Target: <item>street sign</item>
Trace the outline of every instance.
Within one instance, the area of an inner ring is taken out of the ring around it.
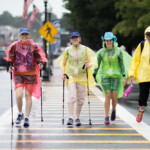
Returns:
[[[38,34],[41,34],[45,39],[46,40],[50,42],[52,45],[57,39],[53,37],[59,32],[51,22],[47,21],[40,29],[38,32],[40,33]]]

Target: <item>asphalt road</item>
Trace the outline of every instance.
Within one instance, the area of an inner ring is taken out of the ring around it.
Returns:
[[[0,116],[4,114],[5,112],[11,108],[11,89],[10,74],[6,71],[7,70],[1,67],[0,70]],[[13,88],[13,99],[14,105],[16,104],[15,101],[15,93]]]
[[[6,70],[5,68],[0,67],[0,116],[4,114],[5,112],[11,108],[11,94],[10,75]],[[118,104],[119,104],[123,107],[133,115],[136,117],[139,108],[138,103],[138,92],[133,91],[132,93],[133,95],[134,96],[130,96],[128,99],[122,98],[118,100]],[[144,113],[143,120],[146,123],[150,126],[150,116],[149,118],[150,112],[150,101],[148,101],[148,105]],[[15,92],[13,87],[13,100],[14,106],[16,103],[15,96]],[[131,99],[129,98],[131,97]],[[117,113],[119,113],[118,111]]]

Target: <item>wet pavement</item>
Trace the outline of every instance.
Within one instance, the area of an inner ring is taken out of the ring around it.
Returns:
[[[51,78],[51,82],[43,82],[43,123],[41,120],[41,101],[34,99],[33,104],[32,111],[30,117],[30,125],[28,128],[24,128],[23,125],[20,127],[11,126],[11,116],[7,114],[7,118],[1,118],[3,122],[0,126],[0,150],[22,150],[50,150],[48,149],[57,150],[59,149],[62,150],[87,149],[96,150],[150,150],[150,140],[144,136],[139,132],[131,125],[131,120],[130,122],[126,121],[131,117],[127,114],[125,121],[121,114],[122,108],[118,107],[117,110],[117,116],[116,120],[110,123],[110,125],[104,125],[104,107],[103,101],[102,94],[98,88],[90,90],[90,94],[89,98],[90,102],[90,106],[92,125],[89,125],[89,116],[88,99],[86,96],[86,101],[81,114],[81,118],[82,126],[80,127],[73,126],[73,128],[67,128],[66,124],[68,118],[67,97],[67,89],[65,89],[65,107],[64,105],[65,113],[65,123],[62,125],[62,100],[63,90],[62,85],[61,74],[58,66],[54,64],[53,71],[53,75]],[[140,126],[137,122],[132,122],[136,125]],[[9,120],[9,123],[4,120]],[[16,116],[14,113],[14,119]],[[146,130],[149,132],[149,129]]]

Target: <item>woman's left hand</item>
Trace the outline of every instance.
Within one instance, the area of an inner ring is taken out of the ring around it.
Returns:
[[[124,75],[122,82],[123,80],[124,87],[127,83],[127,81],[125,76]]]
[[[86,62],[85,63],[85,67],[86,69],[92,67],[92,65],[90,63]]]

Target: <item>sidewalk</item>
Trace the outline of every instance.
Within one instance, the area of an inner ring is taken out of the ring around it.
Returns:
[[[80,127],[67,128],[66,123],[68,118],[67,97],[67,91],[65,88],[65,125],[62,124],[62,86],[61,73],[59,67],[54,63],[53,71],[53,75],[50,82],[43,82],[43,122],[41,122],[41,105],[40,100],[34,100],[32,110],[30,117],[30,124],[31,124],[29,128],[23,128],[25,127],[17,128],[15,126],[11,128],[10,124],[4,127],[0,126],[0,150],[12,149],[21,150],[59,150],[69,150],[80,149],[85,150],[89,149],[94,150],[141,150],[150,150],[150,140],[148,140],[139,133],[128,123],[123,120],[120,116],[122,108],[118,107],[117,112],[117,116],[116,120],[109,125],[104,125],[104,110],[102,94],[97,88],[90,91],[90,95],[89,97],[91,104],[91,114],[92,126],[89,125],[89,117],[87,97],[86,96],[86,101],[81,114],[81,118],[82,126]],[[124,115],[127,121],[129,116]],[[149,130],[147,130],[149,135]]]

